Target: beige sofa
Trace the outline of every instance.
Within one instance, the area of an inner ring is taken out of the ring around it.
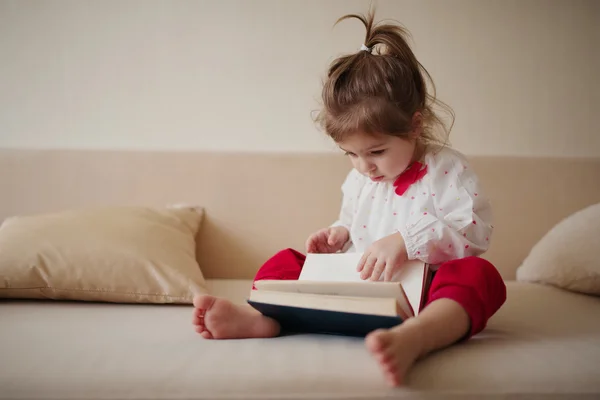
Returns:
[[[556,223],[581,208],[600,201],[600,160],[570,159],[472,157],[494,206],[496,231],[487,257],[498,267],[508,285],[508,300],[483,332],[470,341],[432,355],[416,364],[409,376],[407,388],[388,388],[360,338],[311,335],[296,335],[264,340],[206,341],[191,329],[191,306],[12,300],[0,300],[0,399],[463,399],[495,398],[516,399],[600,398],[600,298],[541,284],[515,281],[517,269],[534,244]],[[206,213],[197,238],[197,259],[209,291],[242,303],[251,287],[251,278],[264,260],[280,249],[288,247],[302,249],[307,234],[330,223],[337,214],[340,198],[339,186],[348,169],[347,159],[331,154],[235,154],[0,150],[0,220],[10,216],[105,204],[162,205],[182,202],[202,206]]]

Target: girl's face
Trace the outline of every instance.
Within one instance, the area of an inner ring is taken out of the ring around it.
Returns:
[[[354,133],[342,141],[338,142],[338,146],[348,155],[355,169],[375,182],[393,182],[410,164],[415,156],[416,142],[415,138],[401,138],[393,136],[381,134],[372,135],[363,133]]]

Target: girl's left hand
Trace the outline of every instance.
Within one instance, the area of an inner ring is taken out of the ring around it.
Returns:
[[[408,258],[405,243],[401,234],[398,231],[397,233],[387,236],[373,243],[364,253],[357,267],[357,271],[361,273],[361,279],[365,280],[370,278],[371,281],[378,281],[384,273],[384,281],[390,281],[394,274]]]

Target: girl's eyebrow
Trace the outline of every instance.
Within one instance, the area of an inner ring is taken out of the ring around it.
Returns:
[[[373,149],[376,148],[384,146],[387,143],[381,143],[370,147],[366,149],[368,151]]]
[[[387,143],[381,143],[376,145],[368,147],[365,151],[369,151],[375,148],[381,147],[385,145]],[[338,146],[341,150],[345,152],[350,152],[339,146]]]

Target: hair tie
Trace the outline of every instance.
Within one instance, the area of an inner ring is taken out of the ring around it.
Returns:
[[[362,44],[360,48],[360,51],[365,51],[369,53],[371,53],[372,49],[372,47],[370,48],[366,46],[364,45],[366,44]]]

